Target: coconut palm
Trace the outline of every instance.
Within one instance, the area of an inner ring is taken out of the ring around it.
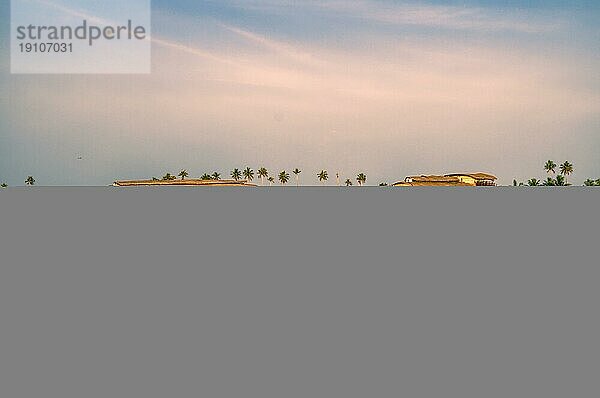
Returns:
[[[360,186],[362,186],[366,183],[367,179],[367,177],[364,173],[360,173],[357,177],[357,182],[358,182]]]
[[[558,175],[557,175],[555,180],[556,186],[569,186],[572,185],[568,183],[566,178],[564,175],[560,174]]]
[[[243,172],[243,176],[245,177],[248,182],[252,182],[254,178],[254,171],[249,167],[247,167]]]
[[[569,175],[570,176],[574,171],[574,166],[569,161],[565,161],[564,163],[560,165],[560,174],[564,176],[565,178],[565,183],[567,180]]]
[[[544,186],[556,186],[557,184],[556,180],[550,177],[549,177],[541,184]]]
[[[176,180],[177,177],[170,174],[171,173],[167,173],[162,177],[163,181],[171,181]]]
[[[302,172],[302,171],[297,168],[294,170],[293,171],[294,176],[295,174],[296,181],[296,185],[299,186],[299,177]]]
[[[25,184],[28,185],[32,186],[35,185],[36,182],[33,176],[28,176],[26,180],[25,179]]]
[[[345,182],[345,184],[348,188],[349,187],[353,185],[353,182],[349,179],[348,178]]]
[[[538,180],[534,178],[533,178],[528,181],[528,186],[539,186],[541,185],[541,181]]]
[[[324,183],[328,180],[329,176],[327,171],[323,170],[317,175],[318,177],[320,182],[324,185]]]
[[[268,180],[270,184],[271,187],[275,181],[274,177],[273,176],[269,176],[268,179]]]
[[[263,167],[262,167],[258,170],[257,175],[261,180],[263,186],[264,184],[265,179],[269,177],[269,174],[267,169]]]
[[[557,166],[557,165],[554,161],[550,160],[548,160],[545,165],[544,168],[547,173],[550,174],[550,173],[555,174]]]
[[[221,179],[221,174],[217,172],[215,172],[210,176],[213,180],[218,181]]]
[[[182,178],[181,179],[182,181],[189,176],[189,173],[185,169],[183,170],[177,175]]]
[[[242,174],[240,170],[236,168],[231,172],[231,176],[235,181],[239,181],[242,177]]]
[[[213,177],[207,173],[205,173],[201,176],[201,180],[204,181],[208,181],[213,180]]]
[[[279,175],[278,178],[282,185],[284,185],[288,183],[290,179],[290,173],[289,175],[286,171],[282,171]]]

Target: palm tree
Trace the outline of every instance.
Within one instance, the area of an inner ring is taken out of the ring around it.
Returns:
[[[324,170],[323,170],[317,175],[318,177],[320,182],[324,185],[324,183],[328,180],[329,176],[328,177],[328,172]]]
[[[25,184],[31,186],[35,185],[36,182],[33,176],[28,176],[26,180],[25,179]]]
[[[538,180],[534,178],[533,178],[528,181],[528,186],[540,186],[541,184],[542,183]]]
[[[181,179],[182,181],[189,176],[189,173],[185,169],[181,171],[178,176],[182,178]]]
[[[564,176],[565,178],[565,183],[567,180],[568,176],[572,174],[574,171],[574,166],[569,161],[565,161],[564,163],[560,165],[560,174]]]
[[[584,186],[597,186],[597,181],[591,179],[587,179],[584,183]]]
[[[213,180],[213,177],[207,173],[205,173],[201,176],[201,180],[204,181],[208,181]]]
[[[239,181],[241,179],[242,175],[241,171],[239,169],[235,168],[231,173],[231,177],[236,181]]]
[[[299,175],[303,172],[297,168],[292,172],[295,174],[296,181],[296,185],[299,186]]]
[[[352,186],[353,184],[351,180],[349,179],[348,178],[345,182],[345,185],[348,187]]]
[[[555,174],[557,165],[554,161],[550,160],[548,160],[545,165],[544,168],[547,173],[550,174],[550,173]]]
[[[274,177],[270,176],[269,175],[268,180],[270,184],[270,186],[272,186],[275,180]]]
[[[357,177],[357,182],[358,182],[360,186],[362,186],[366,183],[367,179],[367,177],[364,173],[360,173]]]
[[[217,172],[215,172],[210,176],[213,180],[218,181],[221,179],[221,174]]]
[[[171,173],[166,173],[164,177],[163,175],[163,181],[172,181],[176,179],[177,177],[170,174]]]
[[[261,180],[263,186],[264,184],[265,179],[269,177],[269,174],[267,169],[263,167],[261,167],[258,171],[258,176]]]
[[[282,185],[284,185],[288,183],[290,178],[290,176],[286,171],[283,171],[279,174],[278,178]]]
[[[557,184],[556,180],[550,177],[548,177],[543,183],[542,185],[545,186],[556,186]]]
[[[560,174],[558,175],[557,175],[555,180],[556,186],[569,186],[572,185],[568,183],[564,175]]]
[[[243,176],[245,177],[248,182],[252,182],[254,178],[254,171],[249,167],[247,167],[243,172]]]

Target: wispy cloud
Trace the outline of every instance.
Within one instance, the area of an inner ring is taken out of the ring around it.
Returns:
[[[176,50],[180,52],[191,54],[200,57],[224,64],[234,65],[237,63],[231,58],[222,57],[208,51],[202,49],[196,46],[187,45],[176,41],[158,37],[156,36],[151,36],[150,41],[154,44]],[[103,25],[114,25],[116,21],[112,21],[101,18],[92,14],[87,11],[65,6],[57,2],[49,0],[34,0],[40,4],[62,12],[67,15],[83,19]]]
[[[112,22],[90,14],[84,11],[75,9],[71,7],[67,7],[59,3],[53,1],[47,0],[34,0],[40,4],[61,11],[68,15],[88,20],[88,21],[103,25],[107,25]]]
[[[546,32],[557,28],[558,21],[554,20],[546,22],[533,21],[513,13],[496,11],[478,7],[429,5],[423,4],[401,4],[387,3],[371,0],[355,0],[349,1],[329,0],[317,3],[319,7],[359,18],[364,18],[383,23],[402,25],[409,25],[455,29],[487,31],[513,31],[529,33],[535,33]]]
[[[556,18],[533,18],[523,11],[503,10],[482,7],[435,5],[423,3],[400,3],[377,0],[325,0],[315,1],[307,0],[289,1],[267,0],[223,0],[228,3],[239,8],[270,13],[279,13],[292,12],[299,9],[316,10],[332,15],[370,21],[382,24],[405,26],[417,26],[458,30],[489,31],[512,31],[526,33],[541,33],[555,30],[563,26],[565,22]]]
[[[248,40],[275,52],[281,56],[286,57],[305,64],[310,64],[315,65],[323,63],[314,57],[313,55],[290,44],[277,40],[237,27],[226,24],[220,24],[220,26]]]
[[[154,36],[151,40],[153,44],[155,44],[171,49],[203,58],[214,61],[220,63],[230,65],[235,65],[237,64],[233,59],[217,55],[209,51],[204,50],[194,46],[186,45],[182,43],[176,41],[170,40],[165,39]]]

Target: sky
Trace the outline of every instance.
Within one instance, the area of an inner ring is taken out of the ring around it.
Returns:
[[[316,173],[324,169],[344,180],[366,172],[369,184],[392,183],[409,175],[485,171],[499,176],[502,184],[511,184],[513,179],[545,178],[542,166],[549,159],[575,163],[574,184],[600,176],[600,6],[596,1],[431,1],[409,2],[385,0],[152,0],[152,73],[147,75],[10,75],[9,4],[0,4],[0,154],[0,181],[19,186],[29,174],[42,185],[107,185],[118,179],[148,178],[187,169],[192,177],[217,171],[226,177],[233,168],[266,167],[273,173],[300,167],[304,184],[317,184]]]

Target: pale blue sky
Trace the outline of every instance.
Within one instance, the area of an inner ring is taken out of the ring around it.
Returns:
[[[514,178],[544,177],[541,167],[548,158],[575,162],[574,182],[600,177],[600,31],[600,5],[595,1],[441,1],[409,2],[378,0],[213,0],[153,0],[153,74],[146,76],[23,76],[10,74],[8,22],[0,26],[0,181],[19,186],[29,174],[45,185],[106,185],[116,179],[151,177],[186,168],[194,176],[217,170],[226,176],[232,168],[267,166],[273,172],[300,167],[308,183],[316,183],[315,173],[322,168],[349,178],[364,170],[372,183],[393,182],[411,174],[483,170],[497,174],[507,185]],[[0,19],[9,22],[9,4],[0,4]]]

